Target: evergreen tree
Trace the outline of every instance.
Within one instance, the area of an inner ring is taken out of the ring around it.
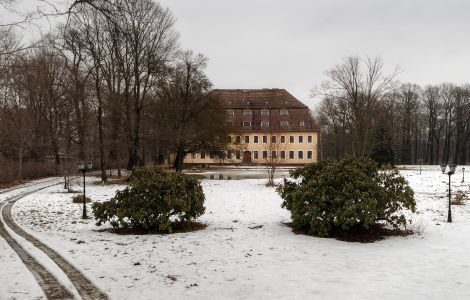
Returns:
[[[388,128],[380,124],[376,131],[374,138],[374,144],[371,153],[370,157],[380,166],[387,164],[394,165],[394,153],[392,143],[392,137]]]

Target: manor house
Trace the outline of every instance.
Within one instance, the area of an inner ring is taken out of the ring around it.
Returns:
[[[281,165],[297,165],[318,162],[318,143],[319,133],[311,116],[309,108],[284,89],[215,89],[211,93],[223,102],[226,110],[226,122],[231,131],[231,135],[227,137],[230,144],[222,158],[204,151],[197,153],[189,154],[185,159],[185,164],[258,164],[275,163]]]

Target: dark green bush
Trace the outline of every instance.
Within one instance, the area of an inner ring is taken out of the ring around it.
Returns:
[[[285,181],[277,190],[284,200],[282,206],[286,208],[291,212],[293,225],[295,229],[307,229],[310,235],[327,236],[334,230],[344,231],[362,229],[368,230],[372,225],[386,223],[396,228],[407,225],[407,221],[401,209],[408,209],[414,212],[415,208],[414,192],[407,184],[406,180],[395,170],[391,169],[379,172],[377,164],[371,159],[348,156],[340,160],[325,161],[303,167],[291,172],[291,175],[296,181]]]
[[[191,176],[179,173],[168,173],[158,169],[142,168],[135,170],[130,179],[130,186],[123,190],[117,192],[115,196],[109,201],[101,203],[95,203],[92,207],[98,226],[108,221],[114,228],[131,228],[149,230],[167,231],[171,233],[173,224],[178,223],[178,224],[185,223],[203,214],[205,210],[204,205],[205,197],[199,181],[195,178]]]

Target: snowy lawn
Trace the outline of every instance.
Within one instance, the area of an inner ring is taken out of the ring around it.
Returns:
[[[418,212],[413,219],[423,233],[405,237],[393,237],[370,244],[352,243],[293,234],[283,223],[291,221],[289,212],[281,208],[281,200],[273,188],[264,187],[265,180],[206,180],[202,182],[206,197],[206,213],[198,220],[207,224],[208,228],[196,232],[167,235],[120,235],[96,231],[104,227],[96,227],[93,220],[81,221],[81,204],[72,204],[72,194],[61,193],[59,187],[45,190],[20,200],[13,208],[13,217],[22,227],[66,257],[114,299],[365,299],[444,299],[462,299],[470,297],[470,204],[453,207],[453,224],[447,224],[447,176],[440,173],[438,166],[424,168],[421,176],[416,169],[400,171],[409,181],[416,194]],[[94,201],[105,201],[114,195],[115,190],[123,186],[97,186],[87,185],[87,194]],[[453,190],[461,189],[469,194],[470,173],[467,183],[461,183],[460,167],[459,173],[453,176]],[[0,298],[15,297],[5,288],[0,290]],[[6,251],[0,243],[0,251]],[[2,265],[6,260],[0,258]]]

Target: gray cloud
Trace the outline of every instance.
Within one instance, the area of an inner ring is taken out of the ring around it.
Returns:
[[[162,0],[161,4],[171,9],[178,20],[176,26],[181,34],[182,46],[206,54],[210,59],[208,73],[216,88],[251,88],[282,87],[287,89],[304,102],[313,102],[308,98],[310,89],[325,80],[325,71],[348,55],[371,56],[380,55],[384,60],[387,69],[392,70],[398,64],[403,70],[398,79],[417,83],[422,85],[439,83],[445,81],[459,83],[470,82],[470,17],[470,1],[444,1],[416,0],[412,1],[352,0],[291,1],[251,0],[228,1],[224,0]]]

